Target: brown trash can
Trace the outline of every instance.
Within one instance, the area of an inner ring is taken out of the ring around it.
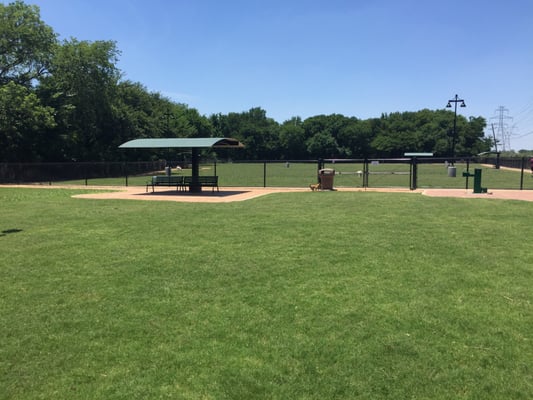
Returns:
[[[324,190],[333,190],[333,186],[335,173],[334,169],[325,168],[327,169],[320,169],[318,179],[321,185],[321,189]]]

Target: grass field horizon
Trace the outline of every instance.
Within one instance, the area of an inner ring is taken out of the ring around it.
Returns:
[[[94,190],[0,188],[0,242],[3,256],[0,262],[0,399],[145,399],[149,398],[202,399],[527,399],[533,398],[533,323],[532,302],[533,270],[531,202],[435,198],[399,193],[341,192],[272,194],[244,202],[212,204],[73,199],[71,195]]]

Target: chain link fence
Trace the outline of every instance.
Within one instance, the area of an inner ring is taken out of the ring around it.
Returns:
[[[220,187],[305,187],[318,182],[318,171],[325,168],[334,170],[334,186],[370,188],[388,187],[407,188],[467,188],[473,184],[469,177],[475,169],[482,169],[482,186],[492,189],[533,189],[533,179],[529,158],[506,158],[484,157],[448,159],[429,157],[406,157],[400,158],[296,160],[282,161],[277,160],[257,161],[224,161],[208,159],[201,160],[199,175],[218,175]],[[172,165],[171,174],[190,175],[191,171],[186,164],[162,160],[150,162],[87,162],[65,163],[0,163],[0,183],[21,183],[47,184],[142,186],[155,175],[162,175],[166,173],[165,166]],[[455,176],[450,176],[450,165],[455,169]]]

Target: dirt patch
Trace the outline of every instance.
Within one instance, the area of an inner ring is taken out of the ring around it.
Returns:
[[[151,191],[146,192],[143,188],[135,187],[123,188],[116,188],[117,192],[106,192],[90,194],[83,194],[72,196],[77,198],[96,199],[117,199],[138,200],[161,201],[188,202],[219,203],[241,201],[247,200],[274,193],[305,192],[313,193],[309,188],[270,188],[242,187],[220,188],[219,192],[207,189],[199,193],[194,193],[172,190],[164,190],[159,189],[152,193]],[[416,193],[407,189],[375,189],[349,188],[340,188],[336,191],[378,191],[395,192]]]
[[[77,198],[123,199],[138,200],[189,202],[221,203],[247,200],[273,193],[294,192],[312,192],[306,188],[221,188],[219,192],[207,190],[200,193],[179,192],[174,190],[150,192],[146,193],[142,188],[134,187],[136,188],[118,188],[119,191],[115,192],[76,195]],[[456,189],[429,189],[410,191],[412,190],[401,188],[372,188],[368,189],[360,188],[338,188],[337,191],[365,192],[388,192],[422,194],[431,197],[449,197],[479,199],[491,199],[512,200],[533,201],[533,191],[523,190],[493,190],[483,194],[474,194],[472,190]]]
[[[222,203],[248,200],[272,193],[305,192],[313,193],[307,188],[267,188],[245,187],[230,187],[220,188],[219,192],[206,189],[200,193],[193,193],[181,191],[160,189],[154,192],[146,191],[144,187],[104,186],[58,186],[36,185],[3,185],[3,187],[20,187],[44,189],[55,189],[59,188],[76,189],[88,189],[105,190],[105,192],[73,195],[74,198],[95,199],[117,199],[128,200],[161,201],[215,203]],[[533,190],[492,190],[484,194],[474,194],[472,190],[458,189],[419,189],[414,191],[404,188],[337,188],[338,192],[389,192],[419,194],[431,197],[450,197],[476,199],[491,199],[510,200],[533,201]]]
[[[200,193],[191,193],[186,191],[168,190],[160,190],[153,192],[146,192],[143,188],[135,187],[130,187],[126,188],[117,188],[118,190],[114,192],[106,192],[90,194],[83,194],[72,196],[76,198],[95,199],[117,199],[134,200],[157,201],[191,202],[214,203],[222,203],[248,200],[271,193],[297,191],[297,189],[292,190],[284,189],[268,189],[246,188],[222,188],[218,191],[205,190]]]
[[[422,191],[422,194],[431,197],[454,197],[458,198],[487,199],[514,200],[529,201],[533,201],[533,191],[529,190],[489,190],[488,193],[474,194],[472,190],[458,189],[427,189]]]

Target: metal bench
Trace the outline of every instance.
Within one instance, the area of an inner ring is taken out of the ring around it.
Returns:
[[[184,179],[182,183],[182,187],[186,188],[191,186],[192,184],[196,184],[201,187],[212,187],[212,193],[216,187],[218,193],[219,191],[218,180],[218,176],[198,176],[194,182],[192,176],[183,176]]]
[[[148,192],[148,187],[152,186],[152,192],[154,192],[156,186],[175,186],[177,190],[185,190],[193,185],[197,185],[201,187],[211,187],[213,192],[215,187],[219,193],[218,176],[198,176],[194,181],[192,176],[171,176],[161,175],[159,176],[152,176],[151,181],[147,182],[146,187],[146,192]]]
[[[151,181],[147,182],[146,187],[146,192],[148,191],[148,187],[151,186],[154,193],[155,186],[176,186],[177,191],[183,187],[183,182],[185,177],[181,176],[173,176],[161,175],[159,176],[152,176]]]

